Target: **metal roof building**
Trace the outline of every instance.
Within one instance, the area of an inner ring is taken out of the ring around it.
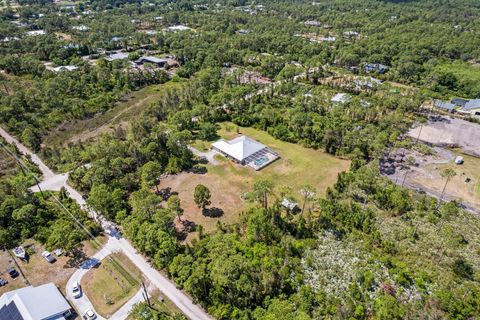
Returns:
[[[229,141],[222,139],[212,144],[212,149],[217,151],[229,158],[243,165],[247,165],[257,170],[259,170],[279,158],[278,154],[263,144],[248,137],[244,136],[240,136]]]
[[[71,307],[57,288],[53,283],[49,283],[36,287],[31,286],[4,293],[0,298],[0,319],[4,320],[62,320],[71,315]]]

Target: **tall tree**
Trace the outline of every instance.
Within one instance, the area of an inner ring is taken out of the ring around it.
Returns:
[[[448,183],[455,175],[456,177],[456,172],[452,169],[451,168],[447,168],[442,172],[441,176],[446,179],[445,182],[442,192],[440,196],[439,201],[437,208],[440,206],[443,199],[444,194]]]
[[[171,211],[175,213],[179,220],[181,220],[181,217],[183,213],[183,209],[181,207],[181,201],[178,195],[173,195],[169,197],[167,201],[168,207]]]
[[[157,193],[159,192],[158,186],[159,178],[162,172],[162,168],[160,164],[157,162],[153,161],[149,161],[142,166],[141,171],[141,181],[143,186],[147,188],[151,188],[151,187],[155,186]]]
[[[305,206],[307,202],[308,201],[314,198],[316,194],[316,190],[313,186],[309,185],[305,185],[301,187],[300,192],[300,193],[303,197],[302,214],[304,213]]]
[[[211,200],[211,194],[209,189],[205,186],[201,184],[200,184],[195,187],[194,194],[194,200],[197,206],[203,210],[204,210],[206,206],[210,205],[211,203],[210,198]]]
[[[262,179],[254,183],[253,190],[253,198],[257,201],[266,209],[268,206],[268,196],[273,194],[274,185],[272,181],[266,179]]]

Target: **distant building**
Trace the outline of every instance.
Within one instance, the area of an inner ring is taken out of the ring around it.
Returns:
[[[0,319],[4,320],[57,320],[64,319],[72,315],[72,311],[69,304],[61,293],[53,283],[49,283],[36,287],[31,286],[14,290],[3,294],[0,298]]]
[[[47,33],[43,30],[35,30],[31,31],[27,31],[26,34],[28,36],[35,36],[44,35]]]
[[[440,109],[444,111],[451,112],[453,113],[455,111],[456,105],[447,101],[435,100],[434,103],[435,108]]]
[[[120,53],[115,53],[110,55],[106,58],[108,61],[121,60],[128,59],[128,54],[126,53],[118,52]]]
[[[365,63],[362,68],[364,72],[368,73],[375,72],[381,74],[385,73],[389,70],[389,66],[377,63]]]
[[[175,32],[180,31],[184,31],[191,30],[191,28],[187,26],[183,25],[173,25],[175,26],[171,26],[167,28],[167,31]]]
[[[79,25],[77,26],[73,26],[72,29],[76,31],[79,31],[84,32],[89,30],[91,29],[87,26],[83,25]]]
[[[74,71],[80,69],[77,66],[69,65],[65,66],[61,66],[53,68],[52,71],[57,72],[70,71]]]
[[[450,102],[456,106],[460,107],[464,107],[469,101],[468,99],[457,98],[453,98]]]
[[[155,65],[159,68],[165,68],[168,62],[168,60],[150,56],[144,56],[135,61],[135,64],[138,65],[142,65],[146,63],[154,64]]]
[[[351,98],[350,95],[349,95],[345,93],[337,93],[331,100],[331,102],[337,104],[344,104],[349,102]]]
[[[312,21],[305,21],[304,24],[306,26],[318,27],[322,26],[322,23],[318,21],[314,20],[310,20]]]
[[[469,100],[461,110],[462,112],[471,114],[476,115],[480,115],[480,99],[471,99],[473,100]]]
[[[222,139],[212,144],[212,149],[222,154],[228,158],[242,165],[246,165],[258,170],[263,168],[280,157],[277,153],[261,143],[245,136],[241,136],[229,141]]]
[[[354,37],[358,37],[360,34],[358,32],[354,31],[347,31],[343,33],[344,37],[350,38]]]

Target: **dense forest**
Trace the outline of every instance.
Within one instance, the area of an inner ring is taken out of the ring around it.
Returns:
[[[18,6],[10,4],[0,8],[0,124],[36,152],[57,172],[69,172],[69,183],[84,194],[89,206],[120,226],[133,245],[217,319],[444,319],[468,319],[480,316],[480,237],[480,220],[459,208],[456,202],[442,202],[396,185],[378,173],[378,159],[386,152],[400,148],[417,149],[421,147],[403,135],[413,123],[425,119],[418,106],[434,97],[480,97],[478,66],[480,58],[480,4],[475,0],[423,1],[330,0],[324,2],[267,0],[257,3],[242,1],[144,1],[100,0],[64,6],[45,1],[20,1]],[[178,198],[161,193],[163,176],[204,169],[201,158],[195,157],[187,146],[193,142],[216,140],[219,124],[226,121],[263,131],[275,138],[351,160],[351,166],[324,195],[309,199],[314,209],[295,214],[281,207],[284,191],[274,180],[255,183],[247,196],[253,204],[234,224],[218,224],[215,232],[207,233],[197,225],[198,237],[187,243],[174,226],[182,211]],[[27,191],[36,181],[13,162],[9,162],[0,176],[0,243],[7,249],[32,236],[51,247],[73,250],[86,237],[55,203],[53,197]],[[119,106],[127,95],[165,83],[183,83],[179,86],[161,88],[163,94],[145,106],[124,126],[110,126],[110,131],[83,141],[58,145],[45,145],[44,137],[53,132],[61,133],[65,125],[93,119]],[[179,63],[173,73],[155,69],[131,69],[131,63],[146,54],[173,58]],[[101,229],[61,191],[54,195],[96,235]],[[333,103],[331,98],[340,91],[351,97],[346,104]],[[109,60],[110,53],[127,53],[128,59]],[[177,32],[167,31],[173,25],[185,25],[192,29]],[[269,80],[266,85],[250,79],[246,74]],[[58,66],[75,66],[74,71],[54,71]],[[371,64],[386,66],[385,70],[365,68]],[[33,37],[29,31],[45,31]]]

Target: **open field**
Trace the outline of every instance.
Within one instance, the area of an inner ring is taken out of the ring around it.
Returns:
[[[250,204],[242,199],[242,194],[252,190],[253,184],[260,179],[268,179],[275,183],[276,190],[291,188],[291,195],[300,201],[301,197],[298,191],[302,185],[309,184],[315,187],[319,196],[323,195],[328,187],[335,183],[338,173],[348,170],[350,162],[335,157],[318,150],[308,149],[298,145],[277,140],[266,133],[252,128],[239,128],[240,134],[244,134],[268,146],[279,153],[281,158],[260,171],[255,171],[251,168],[238,165],[219,155],[215,156],[221,163],[217,165],[207,164],[208,174],[183,173],[163,179],[160,184],[161,189],[170,188],[172,192],[178,192],[184,211],[184,219],[203,225],[206,231],[213,231],[217,222],[231,223],[236,222],[240,212],[247,209]],[[210,189],[212,196],[210,207],[219,208],[224,211],[221,217],[211,217],[203,215],[201,209],[197,208],[193,199],[194,188],[198,184],[203,184]],[[226,139],[230,139],[238,135],[234,125],[225,123],[218,132],[220,136]]]
[[[464,157],[465,161],[463,165],[457,165],[453,162],[441,164],[429,164],[424,167],[424,172],[412,176],[411,180],[415,183],[421,184],[430,189],[441,192],[446,180],[441,177],[441,173],[447,168],[451,168],[456,172],[456,176],[451,179],[447,186],[446,192],[452,196],[463,201],[480,206],[480,158],[475,157],[464,154],[460,154]],[[466,181],[470,178],[469,182]]]
[[[434,145],[448,147],[459,147],[463,149],[465,153],[478,156],[480,157],[480,125],[460,119],[447,117],[436,118],[430,119],[428,123],[422,126],[411,129],[408,134],[413,139],[417,139]]]
[[[119,253],[113,254],[115,261],[108,257],[103,260],[100,265],[92,269],[84,276],[81,284],[84,291],[94,306],[95,310],[105,318],[112,314],[117,310],[134,295],[137,293],[140,288],[142,274],[127,257]]]
[[[27,251],[31,252],[28,262],[24,262],[17,258],[14,258],[19,267],[19,269],[10,255],[4,251],[0,252],[0,276],[10,282],[5,286],[0,288],[0,295],[5,292],[26,286],[25,277],[31,285],[36,286],[50,282],[55,283],[64,294],[66,284],[71,275],[76,271],[75,265],[71,263],[71,258],[64,255],[55,258],[58,260],[51,264],[46,261],[40,254],[45,250],[42,245],[32,240],[28,240],[23,244]],[[82,250],[85,257],[92,255],[98,250],[91,241],[85,241]],[[5,272],[8,267],[14,267],[21,270],[25,278],[21,275],[15,279],[11,279],[9,275]],[[105,242],[105,237],[98,237],[99,242]]]
[[[48,146],[67,145],[68,143],[88,140],[106,132],[112,131],[113,127],[119,125],[126,127],[130,121],[144,111],[149,105],[157,100],[163,95],[166,90],[181,86],[181,82],[167,82],[167,83],[156,85],[152,85],[130,93],[121,99],[112,109],[88,119],[74,121],[62,124],[48,134],[43,140],[43,145]]]

